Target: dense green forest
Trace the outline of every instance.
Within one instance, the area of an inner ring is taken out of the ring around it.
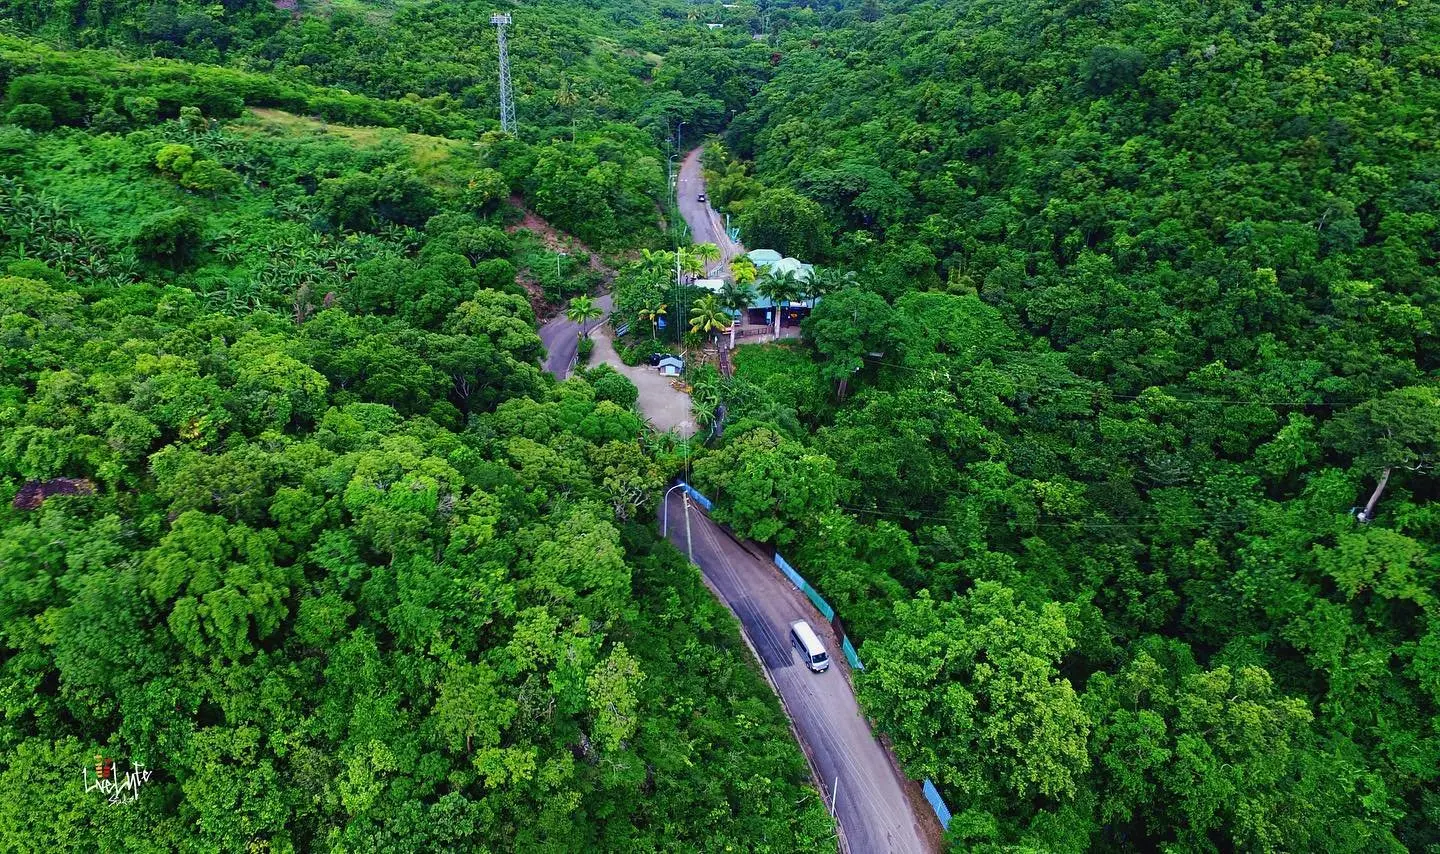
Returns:
[[[733,377],[693,370],[697,417],[724,425],[690,472],[733,530],[779,547],[834,605],[860,648],[859,697],[909,774],[934,780],[955,813],[947,838],[959,851],[1440,851],[1440,272],[1440,11],[1433,2],[1171,3],[862,0],[725,4],[554,0],[512,9],[519,136],[497,133],[493,12],[506,4],[0,0],[0,512],[0,848],[497,850],[824,849],[834,834],[780,713],[723,609],[652,526],[655,497],[688,457],[642,425],[632,384],[604,366],[558,385],[537,368],[536,313],[599,284],[585,257],[559,258],[513,227],[522,203],[620,266],[615,306],[638,330],[623,356],[639,357],[668,302],[677,344],[699,292],[673,292],[667,158],[713,134],[704,158],[710,198],[739,222],[744,242],[820,265],[810,282],[759,280],[760,292],[815,303],[800,342],[740,347]],[[137,805],[106,807],[80,790],[74,771],[102,751],[158,770]]]
[[[862,648],[861,696],[912,775],[933,777],[957,814],[950,835],[963,849],[1420,851],[1440,849],[1440,525],[1434,469],[1440,450],[1439,156],[1434,133],[1440,109],[1440,17],[1433,3],[984,3],[881,2],[880,14],[781,33],[774,75],[707,158],[712,197],[740,216],[748,246],[767,245],[828,266],[802,348],[741,348],[726,396],[730,417],[723,448],[695,470],[736,528],[774,541],[836,607]],[[1381,485],[1371,522],[1357,518]]]
[[[585,107],[545,89],[521,102],[529,126],[519,139],[495,133],[489,92],[460,92],[493,71],[494,30],[456,31],[474,12],[453,7],[436,26],[476,50],[468,84],[433,61],[450,48],[379,9],[293,18],[266,5],[4,4],[0,15],[26,32],[0,36],[0,695],[0,850],[652,850],[656,849],[825,850],[835,833],[775,699],[741,645],[734,621],[651,524],[657,492],[682,462],[674,444],[644,428],[629,380],[602,366],[559,384],[540,371],[535,311],[598,283],[585,257],[558,257],[514,224],[523,203],[603,251],[630,251],[660,240],[664,214],[663,137],[636,112],[641,85],[691,97],[661,81],[659,55],[618,62],[601,39],[627,37],[623,22],[565,3],[530,13],[528,26],[594,61],[545,65],[555,90],[584,93]],[[136,802],[109,804],[80,780],[99,755],[153,769]],[[541,69],[536,42],[517,38],[517,67]],[[308,49],[336,58],[326,67],[299,68]],[[611,86],[617,107],[596,106],[595,90]],[[376,63],[368,45],[390,44],[392,62]]]

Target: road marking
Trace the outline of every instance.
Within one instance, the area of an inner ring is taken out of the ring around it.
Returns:
[[[772,667],[762,652],[762,664],[772,675],[777,688],[782,691],[797,731],[802,730],[817,764],[825,764],[822,775],[841,777],[841,787],[849,794],[837,807],[837,820],[846,826],[852,845],[871,845],[883,834],[886,850],[896,851],[895,833],[914,838],[917,851],[924,851],[922,839],[914,825],[911,807],[887,758],[868,725],[849,684],[824,683],[799,680],[842,677],[838,674],[813,674],[806,668],[794,667],[788,644],[780,645],[766,616],[756,607],[754,597],[768,581],[778,585],[780,579],[745,549],[733,561],[710,518],[696,510],[703,545],[707,545],[713,572],[700,567],[726,596],[727,603],[744,602],[756,631],[768,645],[786,650],[789,662],[785,667]],[[765,574],[761,584],[747,584],[745,579],[757,569]],[[843,714],[835,700],[855,709],[855,714]],[[866,768],[856,765],[861,753],[866,755]],[[905,828],[906,816],[912,819],[908,833]],[[738,618],[742,608],[731,605]],[[852,744],[858,748],[858,755],[847,748]],[[757,649],[761,646],[761,637],[754,637]],[[893,786],[883,786],[884,778],[889,778]],[[820,693],[826,688],[833,698]],[[744,561],[744,570],[735,564]]]

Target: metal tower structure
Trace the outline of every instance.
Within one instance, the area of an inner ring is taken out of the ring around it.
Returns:
[[[502,131],[514,134],[516,129],[516,122],[506,34],[506,28],[511,22],[511,15],[507,13],[492,14],[491,23],[497,26],[499,69],[500,120]]]

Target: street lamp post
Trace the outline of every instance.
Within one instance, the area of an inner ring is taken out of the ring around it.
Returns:
[[[561,251],[556,254],[557,285],[559,284],[559,280],[561,277],[561,263],[560,259],[563,257],[568,257],[568,253]]]
[[[689,122],[681,120],[676,127],[676,143],[677,151],[683,148],[683,126]]]
[[[684,483],[677,483],[665,492],[662,502],[662,536],[668,535],[668,497],[674,490],[683,487]]]

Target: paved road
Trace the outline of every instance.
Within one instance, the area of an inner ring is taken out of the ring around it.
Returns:
[[[732,258],[745,252],[744,247],[730,240],[724,228],[724,218],[705,202],[698,202],[698,194],[706,190],[700,163],[701,148],[697,147],[688,153],[682,161],[677,183],[677,203],[683,218],[689,226],[694,243],[713,242],[721,249],[723,264]]]
[[[608,327],[602,324],[590,333],[595,345],[591,360],[592,364],[606,363],[631,380],[638,390],[637,405],[651,425],[661,431],[675,430],[683,437],[692,436],[697,429],[692,410],[691,396],[673,387],[671,378],[662,376],[656,369],[643,362],[635,366],[626,366],[615,351]]]
[[[851,853],[929,852],[900,778],[882,747],[877,743],[839,666],[819,674],[810,672],[800,661],[788,641],[788,624],[804,617],[817,630],[832,656],[840,654],[831,631],[807,600],[771,565],[745,550],[691,501],[689,516],[693,559],[741,623],[775,683],[826,792],[838,800],[836,814]],[[683,553],[687,548],[684,504],[679,489],[668,500],[668,537]]]
[[[571,361],[577,353],[580,330],[579,325],[569,321],[562,312],[539,328],[539,334],[547,352],[544,369],[562,380],[566,378]],[[608,315],[612,309],[611,294],[606,294],[595,298],[594,302]],[[604,318],[590,321],[590,329],[604,323]]]

